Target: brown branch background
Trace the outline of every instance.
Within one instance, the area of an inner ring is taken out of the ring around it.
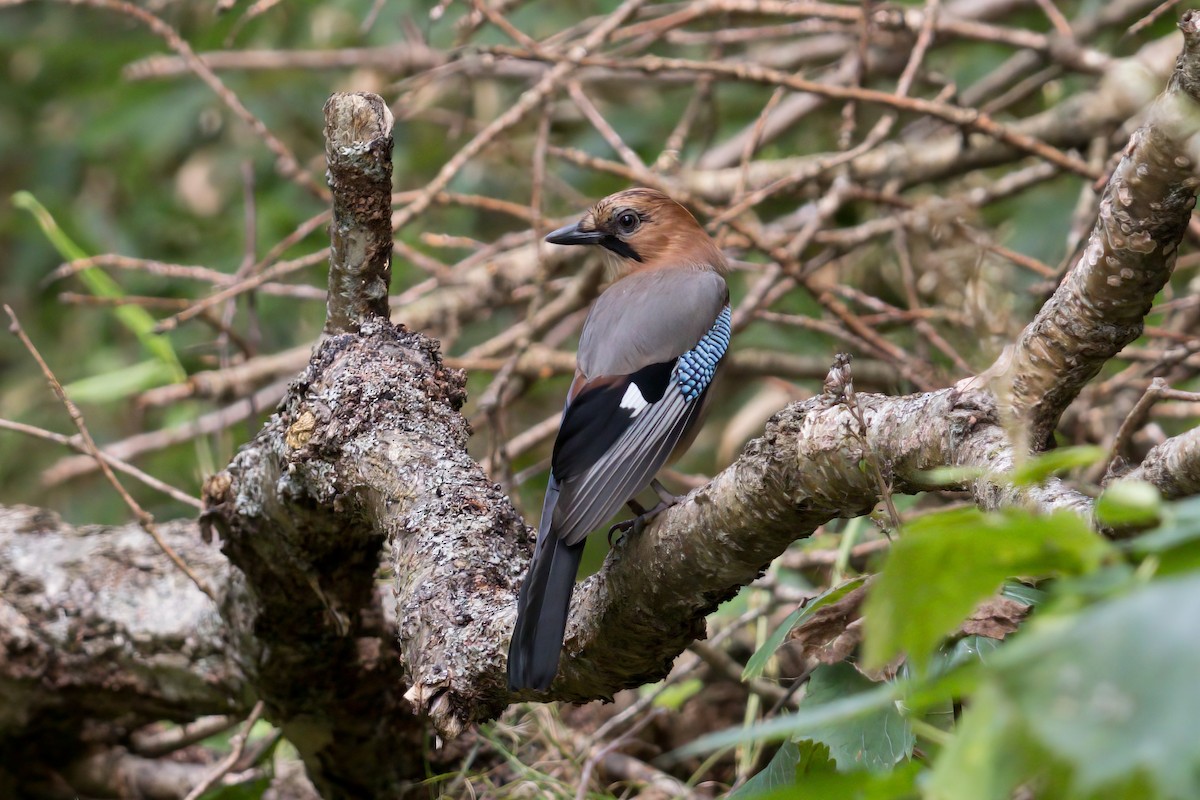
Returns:
[[[121,2],[77,2],[148,26],[172,52],[128,65],[126,80],[201,80],[278,162],[279,176],[320,197],[321,141],[286,145],[219,76],[252,70],[369,76],[385,96],[328,124],[334,214],[318,209],[234,273],[112,254],[63,265],[50,279],[66,280],[85,267],[148,273],[180,286],[209,286],[183,302],[127,296],[160,315],[160,331],[205,324],[224,349],[217,365],[138,398],[147,409],[198,399],[212,408],[183,426],[148,431],[101,446],[107,464],[140,480],[137,459],[226,429],[284,401],[254,441],[204,486],[204,531],[219,534],[227,563],[183,524],[161,531],[214,594],[185,604],[223,627],[198,643],[217,647],[220,692],[163,693],[129,682],[126,701],[104,703],[114,678],[78,666],[80,703],[67,704],[65,686],[9,657],[0,676],[8,696],[29,696],[29,714],[3,716],[3,745],[20,740],[32,769],[5,770],[6,785],[46,792],[45,769],[72,786],[127,786],[150,780],[130,737],[161,720],[250,713],[255,703],[299,750],[312,783],[323,796],[392,796],[423,776],[419,743],[430,730],[459,740],[431,757],[452,764],[471,746],[470,726],[506,708],[502,655],[528,535],[517,510],[537,496],[557,418],[551,402],[573,367],[572,339],[604,278],[600,263],[541,243],[541,234],[612,187],[655,185],[693,207],[734,259],[737,342],[719,414],[677,481],[700,490],[643,537],[622,544],[578,595],[563,676],[543,699],[589,700],[666,676],[668,684],[723,662],[703,647],[687,652],[713,608],[800,538],[820,535],[832,519],[869,513],[893,493],[927,492],[921,508],[968,498],[988,508],[1016,503],[1089,512],[1090,500],[1067,482],[1017,491],[994,479],[1055,432],[1070,444],[1097,443],[1174,498],[1199,486],[1194,435],[1169,436],[1197,412],[1184,387],[1200,370],[1199,305],[1184,290],[1200,261],[1177,251],[1200,232],[1190,214],[1197,182],[1186,107],[1196,95],[1195,31],[1180,36],[1116,38],[1156,4],[1126,0],[1074,20],[1049,14],[1028,29],[1007,23],[1015,12],[1044,13],[1045,4],[1015,0],[928,0],[921,9],[762,0],[703,0],[660,6],[633,1],[559,31],[541,30],[524,2],[474,2],[457,17],[455,46],[433,46],[418,35],[385,47],[316,51],[194,51],[162,16]],[[303,279],[329,256],[324,227],[335,232],[326,342],[260,353],[252,341],[255,293],[302,302],[327,298]],[[1001,217],[1050,182],[1071,182],[1078,198],[1059,263],[1044,263],[1010,247]],[[60,603],[50,580],[11,560],[4,584],[32,587],[15,606],[29,630],[4,626],[9,652],[57,652],[39,617]],[[399,151],[408,125],[441,128],[457,148],[422,181],[400,171],[393,188],[382,173],[394,116]],[[605,779],[673,780],[607,756],[604,740],[631,724],[644,701],[624,696],[589,746]],[[969,85],[954,85],[938,60],[949,49],[980,41],[1006,50],[1000,65]],[[10,509],[2,533],[23,553],[31,530],[68,551],[87,538],[37,511]],[[989,468],[989,476],[947,492],[927,483],[926,469],[947,465]],[[679,110],[663,137],[647,137],[628,122],[671,96]],[[44,474],[48,485],[70,485],[102,463],[88,454],[65,457]],[[76,601],[98,636],[114,636],[101,585]],[[160,796],[180,796],[229,775],[182,770]],[[407,333],[374,320],[389,276],[380,254],[395,244],[389,314]],[[760,616],[797,601],[767,575]],[[837,351],[852,353],[853,387],[826,372]],[[758,109],[738,128],[722,117],[731,96]],[[1067,77],[1085,87],[1053,104],[1038,100]],[[166,593],[191,591],[151,552]],[[743,636],[743,619],[709,628],[714,640]],[[132,663],[154,671],[158,644],[131,654]],[[681,557],[690,569],[663,581],[657,565]],[[50,757],[39,745],[57,735],[75,743]],[[395,599],[375,583],[382,553]],[[339,179],[339,153],[362,179]],[[821,564],[820,545],[794,555]],[[87,450],[88,434],[65,442]]]

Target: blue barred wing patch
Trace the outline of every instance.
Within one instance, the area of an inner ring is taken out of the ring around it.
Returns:
[[[726,352],[731,337],[731,308],[726,304],[708,332],[701,339],[694,348],[684,353],[678,358],[673,377],[683,396],[690,401],[699,396],[712,381],[719,362]]]

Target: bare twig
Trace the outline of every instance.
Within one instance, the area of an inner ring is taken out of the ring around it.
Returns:
[[[131,736],[132,747],[138,754],[149,757],[160,757],[225,731],[237,724],[237,718],[230,715],[213,715],[202,717],[182,725],[167,727],[155,725],[153,730],[136,730]]]
[[[202,501],[148,474],[123,460],[99,450],[98,457],[115,469],[125,473],[148,486],[161,492],[182,503],[198,509],[202,508]],[[0,418],[0,428],[9,430],[64,445],[91,456],[90,452],[80,436],[70,437],[30,425]]]
[[[75,424],[84,447],[107,479],[133,513],[139,524],[151,537],[162,551],[201,591],[215,602],[217,598],[207,583],[194,573],[178,554],[161,536],[152,516],[142,508],[124,488],[113,472],[107,460],[103,458],[90,433],[81,412],[66,394],[62,386],[33,343],[26,334],[12,308],[5,303],[4,309],[10,320],[10,330],[20,341],[38,365],[43,375]]]
[[[84,5],[117,12],[137,20],[166,42],[180,57],[194,74],[204,82],[233,113],[244,121],[276,156],[276,161],[279,172],[322,199],[327,196],[327,191],[316,183],[285,144],[272,133],[212,71],[194,52],[189,45],[172,27],[149,11],[124,0],[65,0],[72,5]]]
[[[218,763],[214,769],[187,794],[184,800],[197,800],[227,774],[231,770],[241,757],[246,745],[248,737],[263,710],[263,701],[259,700],[255,705],[246,720],[240,732],[230,740],[231,747],[230,752]]]

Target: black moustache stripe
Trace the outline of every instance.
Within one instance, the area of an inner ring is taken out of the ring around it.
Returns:
[[[615,236],[611,235],[607,235],[601,240],[600,244],[607,249],[625,258],[628,258],[640,262],[644,261],[641,257],[629,244]]]

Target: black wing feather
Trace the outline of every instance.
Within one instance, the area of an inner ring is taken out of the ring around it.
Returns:
[[[552,453],[552,473],[561,484],[585,473],[604,456],[607,450],[623,436],[635,420],[630,411],[619,407],[630,385],[636,385],[643,398],[652,405],[662,399],[670,382],[676,359],[665,363],[649,365],[628,376],[598,382],[584,388],[567,406]]]
[[[580,542],[597,526],[612,516],[627,500],[646,487],[667,461],[675,447],[698,418],[704,395],[689,400],[673,389],[630,421],[615,439],[606,439],[602,454],[581,473],[574,474],[570,479],[559,479],[561,497],[554,514],[554,532],[569,543]],[[611,435],[612,428],[602,431]]]

